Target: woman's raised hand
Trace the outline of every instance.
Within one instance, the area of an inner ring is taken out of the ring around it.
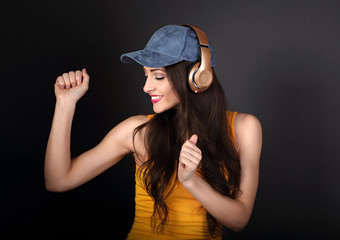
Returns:
[[[67,73],[65,73],[57,78],[54,86],[55,88],[55,93],[57,101],[60,100],[64,100],[69,101],[75,104],[76,104],[79,99],[85,94],[89,87],[89,80],[90,78],[86,71],[85,67],[82,71],[79,70],[75,71],[71,71]]]
[[[198,139],[198,137],[195,133],[193,136],[182,145],[182,147],[179,158],[178,175],[178,179],[182,184],[190,182],[190,181],[195,173],[197,168],[199,165],[202,158],[202,154],[200,149],[196,146]]]

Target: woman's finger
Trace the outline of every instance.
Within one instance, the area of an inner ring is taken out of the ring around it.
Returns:
[[[64,80],[66,87],[66,89],[70,89],[71,87],[71,85],[68,73],[64,73],[62,76]]]
[[[62,89],[66,89],[64,88],[66,87],[65,84],[64,80],[62,76],[59,76],[56,81],[57,86],[58,84],[59,89],[64,90]]]
[[[195,169],[197,165],[195,164],[191,161],[185,157],[180,157],[180,163],[181,167],[185,168],[194,169]]]
[[[81,84],[82,76],[82,72],[79,70],[78,69],[75,73],[75,77],[77,85],[80,85]]]
[[[187,158],[188,159],[197,165],[198,165],[201,160],[201,157],[200,156],[196,156],[191,153],[185,151],[181,151],[181,152],[180,156],[183,157]]]
[[[195,146],[191,146],[187,144],[185,144],[182,146],[182,150],[195,153],[195,154],[200,155],[202,154],[200,149],[199,148]]]
[[[69,71],[69,78],[71,86],[72,87],[76,86],[75,72],[73,71]]]

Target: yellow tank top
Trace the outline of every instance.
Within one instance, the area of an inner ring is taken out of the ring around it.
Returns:
[[[179,239],[183,240],[190,239],[222,239],[222,237],[216,238],[212,238],[209,233],[206,218],[206,211],[198,201],[178,182],[174,189],[166,201],[168,208],[168,223],[163,234],[158,234],[152,229],[151,222],[151,217],[153,213],[154,204],[153,200],[146,191],[139,175],[141,170],[136,166],[135,178],[136,182],[135,191],[135,216],[133,225],[127,237],[127,240],[132,240]],[[227,111],[227,117],[230,128],[229,133],[234,141],[235,137],[234,132],[234,120],[237,112],[231,112]],[[150,120],[154,115],[149,115]],[[143,173],[141,173],[141,177],[143,177]]]

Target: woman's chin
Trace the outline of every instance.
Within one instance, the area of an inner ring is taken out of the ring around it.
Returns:
[[[153,110],[154,112],[158,114],[166,111],[167,109],[168,111],[168,108],[164,108],[156,107],[154,105]]]
[[[166,105],[161,106],[161,105],[154,104],[153,107],[153,111],[158,114],[164,112],[173,108],[177,109],[179,106],[179,104],[173,105],[168,105],[164,106]]]
[[[153,108],[154,113],[158,114],[164,112],[162,110],[155,108]]]

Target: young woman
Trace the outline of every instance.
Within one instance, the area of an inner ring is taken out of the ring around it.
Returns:
[[[121,60],[125,63],[136,62],[143,66],[146,79],[143,91],[150,95],[155,114],[135,116],[126,119],[111,130],[97,146],[72,159],[70,155],[70,144],[71,126],[77,101],[84,95],[88,88],[90,78],[85,69],[66,73],[58,77],[55,83],[56,106],[45,158],[45,181],[47,190],[59,192],[71,190],[90,180],[118,162],[127,154],[133,154],[136,164],[136,201],[135,219],[127,239],[221,239],[223,226],[238,232],[247,224],[252,212],[258,186],[259,162],[262,144],[262,133],[260,121],[254,115],[228,111],[223,90],[214,73],[214,59],[211,53],[209,44],[203,31],[195,26],[168,25],[160,29],[151,37],[145,49],[121,55]]]

